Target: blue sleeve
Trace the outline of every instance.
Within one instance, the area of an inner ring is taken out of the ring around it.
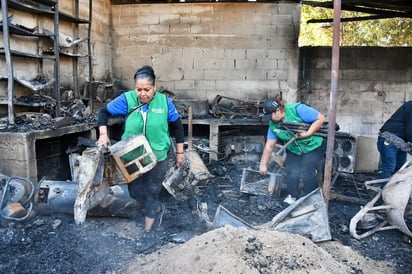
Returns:
[[[319,113],[316,109],[315,109],[303,103],[297,106],[296,109],[298,116],[306,123],[311,123],[318,119],[317,118]]]
[[[276,140],[277,138],[276,134],[272,131],[271,132],[270,128],[269,126],[267,133],[267,140]]]
[[[167,96],[168,112],[168,122],[175,122],[178,118],[179,120],[180,116],[174,104],[170,98],[168,97]]]
[[[126,116],[128,108],[126,97],[124,94],[121,94],[113,100],[108,103],[107,105],[107,109],[110,113],[112,115],[121,115]]]

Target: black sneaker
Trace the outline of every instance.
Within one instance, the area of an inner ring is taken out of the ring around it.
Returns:
[[[137,243],[137,253],[143,253],[154,247],[157,243],[157,238],[154,232],[152,231],[144,231],[144,232],[142,236]]]

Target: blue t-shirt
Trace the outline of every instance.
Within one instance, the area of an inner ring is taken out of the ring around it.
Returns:
[[[126,117],[127,113],[128,106],[126,97],[124,93],[123,93],[107,104],[107,109],[113,116],[120,115]],[[169,97],[167,97],[168,111],[168,122],[175,122],[179,117],[179,115],[175,106],[172,101]],[[142,107],[142,111],[147,112],[148,110],[148,105],[146,105]]]
[[[302,103],[303,104],[299,104],[296,108],[297,115],[306,123],[312,123],[317,119],[319,112],[315,109],[307,105]],[[276,140],[277,138],[276,134],[268,128],[267,137],[268,140]]]

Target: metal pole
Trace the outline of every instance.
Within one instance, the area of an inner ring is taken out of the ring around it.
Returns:
[[[93,110],[93,100],[96,99],[91,97],[93,97],[92,86],[93,74],[92,61],[91,42],[91,38],[92,18],[92,0],[89,0],[89,16],[88,21],[89,19],[88,30],[88,37],[87,41],[88,53],[88,65],[89,71],[87,87],[87,93],[86,93],[89,100],[89,105],[91,110]]]
[[[91,40],[90,42],[92,23],[92,0],[90,0],[89,3],[89,18],[88,33],[88,58],[89,72],[89,76],[88,78],[89,84],[92,82],[93,76],[92,59],[91,46]]]
[[[9,30],[8,15],[8,11],[7,0],[1,0],[2,12],[3,24],[2,22],[3,28],[3,35],[5,55],[7,65],[8,83],[8,123],[13,126],[15,122],[14,111],[14,105],[13,103],[14,95],[13,91],[14,87],[14,77],[12,61],[11,59]]]
[[[61,101],[60,86],[60,59],[59,38],[59,6],[58,1],[55,5],[54,22],[54,44],[55,64],[54,68],[55,84],[54,86],[55,90],[56,104],[56,109],[55,113],[56,117],[60,116]]]
[[[341,0],[334,0],[333,36],[332,54],[331,75],[331,80],[330,103],[328,118],[328,132],[327,145],[325,165],[324,180],[323,185],[323,191],[324,197],[327,203],[330,199],[330,185],[332,174],[333,160],[335,133],[336,115],[337,97],[339,77],[339,73],[340,39],[340,27],[341,5]]]
[[[78,67],[79,61],[77,55],[79,51],[79,46],[75,45],[73,51],[74,49],[73,54],[74,52],[75,56],[72,60],[72,64],[73,84],[75,98],[79,98],[80,94],[79,88],[79,84],[78,77],[79,79],[78,71]],[[80,18],[79,15],[79,0],[75,0],[77,1],[74,1],[74,10],[73,14],[76,19]],[[74,37],[75,39],[79,39],[79,24],[76,23],[74,29]]]

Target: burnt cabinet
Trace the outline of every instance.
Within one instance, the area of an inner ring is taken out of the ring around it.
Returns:
[[[62,59],[66,63],[71,63],[72,68],[71,73],[73,78],[69,81],[73,86],[74,94],[79,94],[78,80],[78,58],[89,58],[89,79],[91,79],[90,50],[90,34],[92,1],[87,2],[82,1],[83,5],[88,5],[89,14],[86,19],[80,18],[79,13],[80,8],[88,10],[84,7],[80,7],[79,0],[39,0],[35,1],[29,0],[20,1],[14,0],[1,0],[1,6],[2,16],[1,29],[3,33],[3,45],[0,45],[0,61],[6,64],[0,71],[0,85],[0,117],[7,113],[8,124],[14,124],[16,108],[25,107],[25,110],[30,110],[30,107],[44,107],[48,106],[55,116],[59,116],[61,107],[61,79],[60,75]],[[20,100],[29,96],[42,94],[50,101],[40,101]],[[77,37],[79,26],[83,24],[87,26],[85,36],[81,38]],[[61,5],[66,5],[71,12],[67,13],[60,10]],[[83,43],[87,43],[86,49],[79,53],[79,46]],[[3,110],[7,104],[7,111]],[[65,75],[69,74],[66,68]]]

